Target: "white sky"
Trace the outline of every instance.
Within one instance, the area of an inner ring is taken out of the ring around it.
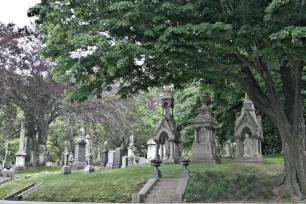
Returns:
[[[0,0],[0,22],[7,24],[12,22],[16,24],[20,27],[31,24],[29,22],[34,20],[32,19],[27,17],[27,11],[30,7],[35,5],[35,4],[40,2],[40,0]]]

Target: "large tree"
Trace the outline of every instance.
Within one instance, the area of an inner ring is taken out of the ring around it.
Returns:
[[[28,27],[20,28],[13,24],[0,24],[0,107],[5,109],[16,106],[20,108],[23,112],[26,122],[27,137],[29,138],[27,146],[27,153],[29,153],[30,147],[33,153],[32,163],[37,164],[44,165],[45,161],[46,144],[48,135],[49,125],[60,113],[63,97],[64,86],[54,81],[50,72],[50,65],[47,61],[43,60],[39,53],[41,45],[40,40],[41,37],[35,28]],[[29,154],[26,158],[27,162],[30,159]],[[40,161],[37,159],[40,157]]]
[[[74,100],[83,100],[87,95],[99,93],[114,82],[121,84],[120,92],[125,96],[149,87],[170,84],[181,86],[186,82],[203,80],[223,82],[225,87],[230,83],[241,83],[251,99],[260,110],[269,116],[279,130],[283,145],[284,155],[284,173],[280,181],[282,195],[306,194],[306,157],[304,151],[305,128],[301,100],[301,80],[306,60],[305,44],[306,30],[305,0],[184,0],[122,1],[90,0],[86,1],[66,0],[61,2],[54,0],[44,1],[31,10],[32,15],[39,15],[42,26],[41,31],[45,34],[43,54],[57,64],[53,70],[56,78],[70,80],[72,88],[69,97]],[[275,88],[282,85],[282,92],[278,93]]]

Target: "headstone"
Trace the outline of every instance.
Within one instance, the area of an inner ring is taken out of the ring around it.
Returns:
[[[72,169],[75,170],[83,170],[86,166],[86,151],[85,147],[86,143],[85,138],[85,132],[83,128],[83,126],[80,130],[79,138],[77,139],[75,147],[75,151],[74,162],[72,166]]]
[[[114,166],[115,152],[116,151],[112,150],[108,152],[108,163],[106,165],[106,169],[112,169]]]
[[[142,164],[149,164],[148,160],[144,157],[139,157],[139,162],[137,163]]]
[[[245,93],[245,100],[242,108],[241,115],[236,119],[235,126],[235,132],[236,148],[235,157],[233,162],[238,163],[257,163],[262,164],[263,162],[262,150],[261,143],[263,139],[263,131],[261,117],[256,115],[254,105],[247,95]]]
[[[86,155],[87,165],[84,170],[84,174],[85,172],[86,174],[94,172],[93,161],[92,156],[92,152],[91,139],[89,135],[88,134],[85,138],[86,142]]]
[[[25,128],[24,123],[25,121],[23,117],[21,120],[20,118],[21,125],[20,140],[19,149],[17,153],[16,154],[16,170],[24,170],[26,169],[25,162],[25,158],[26,154],[25,149],[25,140],[24,142],[25,136]]]
[[[71,174],[71,168],[68,164],[69,154],[67,146],[65,149],[64,156],[64,165],[61,169],[61,174],[63,175],[67,175]]]
[[[147,152],[147,158],[149,161],[149,162],[154,159],[155,155],[156,155],[155,150],[155,143],[153,139],[149,139],[147,143],[148,147]]]
[[[121,147],[119,147],[115,149],[115,155],[114,168],[120,168],[122,164],[123,150]]]
[[[121,168],[125,168],[128,167],[128,156],[123,156],[122,159],[122,164]]]
[[[3,168],[5,169],[6,168],[7,170],[11,169],[12,165],[12,163],[10,157],[10,145],[11,147],[10,143],[8,143],[6,153],[4,160]]]
[[[224,143],[223,147],[224,145],[224,152],[225,154],[221,156],[224,158],[232,158],[231,151],[232,153],[231,146],[231,141],[229,140],[225,142]]]
[[[202,93],[200,97],[202,106],[198,109],[200,114],[195,118],[193,122],[195,130],[195,138],[192,145],[192,163],[211,164],[216,164],[220,163],[220,159],[218,156],[215,139],[216,133],[216,127],[217,123],[212,117],[212,112],[208,106],[210,102],[211,98],[207,93]]]

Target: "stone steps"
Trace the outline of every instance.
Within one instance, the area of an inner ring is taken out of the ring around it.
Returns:
[[[162,178],[158,180],[148,193],[149,194],[146,194],[143,200],[144,203],[172,203],[173,201],[172,196],[173,198],[172,194],[174,194],[179,182],[179,178]]]

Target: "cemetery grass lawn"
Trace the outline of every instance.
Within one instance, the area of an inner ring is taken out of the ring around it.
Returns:
[[[74,171],[71,175],[63,176],[59,175],[60,167],[51,167],[29,168],[25,171],[16,173],[13,181],[0,185],[0,200],[12,193],[32,183],[46,182],[30,193],[24,200],[39,201],[102,202],[131,202],[131,195],[138,192],[148,180],[151,176],[153,168],[148,165],[142,165],[140,166],[134,166],[123,169],[105,170],[96,170],[96,172],[89,174],[85,174],[81,171]],[[222,165],[203,165],[191,164],[189,167],[192,177],[186,190],[185,199],[186,202],[249,202],[255,201],[268,202],[283,202],[273,199],[273,188],[269,178],[282,172],[283,168],[283,156],[279,154],[265,156],[264,161],[265,165],[247,164],[232,164],[231,160],[222,160]],[[160,169],[163,177],[180,177],[182,165],[162,165]],[[30,180],[25,180],[25,175],[31,175]],[[42,175],[38,174],[48,170],[48,174]],[[16,176],[20,176],[20,182],[16,182]]]

